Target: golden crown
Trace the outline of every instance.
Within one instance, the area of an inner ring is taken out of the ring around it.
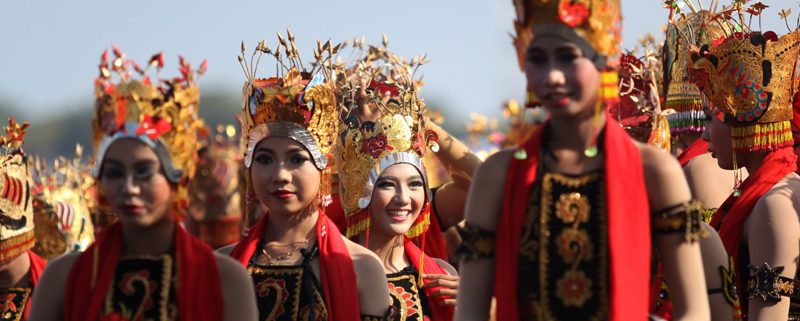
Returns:
[[[28,158],[22,148],[28,123],[18,124],[12,116],[9,120],[9,125],[4,128],[6,134],[0,137],[0,264],[4,264],[21,254],[31,249],[35,244],[33,210],[31,192],[33,187]]]
[[[322,170],[327,167],[327,157],[332,153],[338,126],[337,118],[338,110],[332,82],[333,77],[330,58],[340,49],[339,45],[334,46],[328,41],[324,45],[318,42],[314,52],[315,60],[308,70],[299,55],[294,35],[288,30],[286,39],[278,33],[278,45],[273,51],[264,40],[259,42],[249,60],[245,56],[245,47],[243,42],[239,61],[245,72],[247,80],[244,85],[243,94],[242,131],[245,144],[244,162],[246,167],[250,168],[254,147],[265,137],[274,136],[291,138],[303,144],[310,152],[318,169]],[[277,60],[279,75],[265,79],[256,77],[258,64],[263,54],[271,55]]]
[[[136,138],[154,149],[161,161],[165,174],[170,181],[178,184],[175,210],[177,215],[182,216],[188,203],[186,185],[194,174],[199,130],[203,129],[203,123],[198,114],[200,91],[195,80],[206,71],[208,61],[203,61],[197,70],[193,70],[190,63],[179,55],[180,76],[170,79],[161,79],[157,77],[164,64],[163,52],[152,56],[144,69],[133,60],[129,60],[118,48],[113,47],[113,59],[109,60],[108,49],[102,54],[99,69],[100,73],[95,82],[95,112],[92,124],[94,132],[93,141],[97,161],[94,172],[95,176],[99,176],[105,152],[114,141],[121,138]],[[156,78],[150,78],[152,69],[156,69]]]
[[[682,13],[676,2],[669,2],[670,14],[670,23],[667,29],[664,52],[664,68],[666,88],[665,109],[672,109],[676,111],[668,116],[671,132],[676,135],[684,133],[700,133],[704,130],[707,118],[703,110],[702,98],[699,88],[689,80],[688,68],[690,61],[690,51],[723,36],[731,30],[731,26],[725,21],[718,19],[713,19],[715,14],[701,7],[703,2],[699,2],[700,8],[694,5],[692,0],[684,1],[692,12]]]
[[[533,38],[539,34],[547,34],[554,33],[586,44],[598,54],[596,62],[600,65],[606,64],[608,59],[613,59],[619,52],[619,47],[621,32],[621,9],[619,0],[513,0],[516,11],[516,19],[514,23],[516,34],[513,41],[517,51],[520,68],[524,71],[526,53]],[[575,38],[571,36],[576,35],[580,38]]]
[[[785,35],[778,37],[774,31],[764,32],[752,31],[746,22],[744,12],[759,16],[766,6],[758,2],[745,9],[742,3],[736,1],[733,7],[724,9],[712,19],[725,20],[744,31],[730,33],[700,48],[691,54],[692,63],[689,68],[690,78],[710,100],[716,108],[724,113],[724,121],[732,125],[733,148],[738,151],[750,151],[771,150],[792,145],[791,122],[793,117],[792,103],[795,92],[796,68],[800,51],[800,30],[795,30]],[[788,12],[782,11],[782,17],[786,20]]]
[[[423,162],[427,147],[437,152],[438,148],[436,133],[426,130],[425,119],[427,109],[419,94],[420,83],[415,79],[415,72],[419,66],[425,63],[425,56],[417,57],[410,62],[387,51],[388,42],[384,36],[383,47],[370,46],[364,58],[343,72],[337,83],[338,95],[347,108],[341,116],[343,129],[336,150],[335,162],[339,176],[340,197],[348,221],[347,236],[351,237],[367,230],[370,224],[369,211],[362,211],[370,205],[373,186],[383,170],[396,163],[407,163],[417,167],[428,185],[427,175]],[[373,121],[361,120],[356,116],[358,105],[354,103],[360,92],[366,95],[367,104],[378,109],[380,116]],[[429,216],[425,212],[406,235],[416,237],[426,230],[429,220]]]
[[[72,159],[60,158],[54,161],[52,166],[46,165],[44,160],[38,158],[34,159],[34,183],[35,187],[34,206],[34,213],[36,244],[33,250],[39,255],[48,260],[70,253],[84,251],[94,240],[94,228],[89,207],[91,202],[91,193],[87,193],[92,187],[94,183],[90,167],[82,162],[82,148],[79,144],[76,148],[76,156]]]

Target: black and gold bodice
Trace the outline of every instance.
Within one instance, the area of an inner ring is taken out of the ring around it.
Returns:
[[[388,283],[390,295],[395,312],[395,321],[421,321],[430,319],[431,315],[428,304],[428,300],[425,294],[419,286],[419,271],[410,265],[400,271],[386,275]]]
[[[0,289],[0,321],[18,321],[23,320],[23,314],[32,295],[32,287],[14,287],[12,288],[4,288]]]
[[[127,320],[145,320],[162,321],[178,319],[177,300],[177,285],[176,268],[174,259],[169,253],[158,256],[148,256],[124,257],[120,259],[115,271],[114,280],[106,296],[104,307],[104,315],[115,313]]]
[[[247,267],[255,288],[257,305],[259,312],[259,321],[324,321],[329,319],[320,282],[316,277],[309,262],[318,255],[318,248],[315,246],[309,250],[301,250],[303,257],[302,265],[288,266],[268,266],[255,264],[255,254]]]
[[[605,196],[602,171],[577,176],[554,173],[544,173],[534,186],[522,233],[519,266],[519,294],[520,320],[552,320],[556,317],[563,320],[584,320],[605,319],[608,312],[608,256]]]

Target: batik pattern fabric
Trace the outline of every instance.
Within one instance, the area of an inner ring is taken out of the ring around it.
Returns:
[[[428,307],[429,301],[427,297],[419,286],[420,283],[418,270],[411,265],[397,272],[386,275],[388,283],[390,296],[392,300],[392,305],[397,313],[393,320],[398,321],[428,321],[432,318]]]
[[[122,318],[118,320],[143,321],[171,321],[178,320],[177,297],[177,281],[175,260],[168,254],[157,256],[146,256],[124,257],[120,259],[115,271],[114,280],[105,300],[105,315],[116,315]]]

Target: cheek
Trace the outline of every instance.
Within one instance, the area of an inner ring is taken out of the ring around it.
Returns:
[[[293,178],[295,186],[300,190],[302,190],[304,195],[312,195],[319,191],[320,184],[321,178],[321,173],[312,165],[307,164],[297,169],[293,174]]]
[[[571,87],[580,92],[583,100],[594,99],[600,87],[600,76],[599,72],[591,62],[585,61],[576,62],[576,66],[570,72],[565,74],[567,82]]]
[[[172,193],[172,187],[170,182],[163,176],[159,176],[154,178],[149,186],[149,191],[148,195],[154,204],[162,204],[167,203],[171,201]]]
[[[385,209],[391,201],[395,194],[393,190],[382,190],[377,188],[373,190],[371,199],[370,208],[371,212],[377,214],[381,215],[385,213]]]

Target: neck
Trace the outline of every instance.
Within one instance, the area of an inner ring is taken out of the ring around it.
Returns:
[[[29,254],[26,252],[4,265],[0,266],[0,288],[7,288],[30,285],[30,281],[25,277],[28,275],[30,268],[30,259]]]
[[[753,175],[756,171],[762,164],[764,159],[766,156],[766,152],[759,152],[757,153],[738,153],[737,156],[739,163],[738,165],[747,169],[749,175]]]
[[[175,221],[170,214],[164,217],[165,218],[151,226],[145,227],[134,227],[122,225],[123,255],[141,256],[142,255],[158,255],[170,252],[174,243]]]
[[[403,243],[404,239],[404,235],[391,235],[379,233],[377,231],[370,233],[367,245],[368,249],[375,253],[383,264],[385,273],[390,273],[400,271],[408,265],[405,255]],[[361,239],[364,240],[364,234],[362,233]],[[364,244],[363,240],[361,243]]]
[[[308,240],[309,235],[315,231],[317,222],[320,214],[316,207],[311,207],[306,210],[296,213],[282,215],[277,213],[270,213],[267,224],[261,237],[266,242],[271,242],[290,243]]]
[[[595,117],[593,113],[588,113],[576,117],[564,118],[551,117],[549,129],[550,135],[548,140],[552,149],[570,149],[582,151],[588,147],[592,143],[597,141],[597,137],[606,122],[605,113],[601,113],[596,125]]]

